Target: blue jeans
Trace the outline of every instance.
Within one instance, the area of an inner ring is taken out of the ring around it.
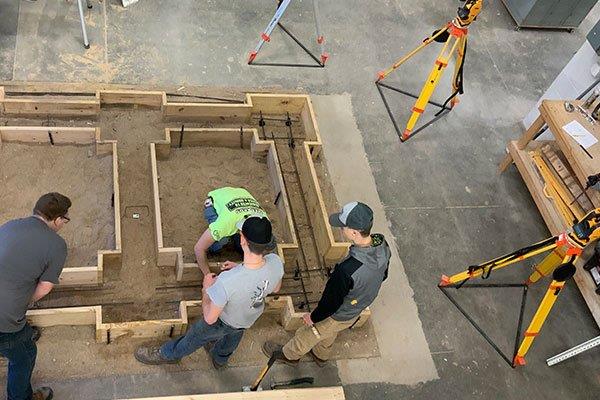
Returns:
[[[37,352],[37,347],[32,338],[32,329],[28,324],[21,331],[13,333],[0,333],[0,355],[8,359],[7,392],[7,400],[30,400],[33,394],[30,380],[35,364]]]
[[[166,343],[161,347],[160,352],[162,356],[170,360],[179,359],[191,354],[208,343],[216,342],[210,354],[217,364],[222,365],[226,364],[229,358],[237,348],[243,336],[245,329],[240,329],[234,328],[224,323],[219,319],[212,325],[207,324],[203,318],[189,327],[185,335]]]
[[[209,252],[214,253],[218,252],[226,245],[232,240],[237,251],[241,250],[241,247],[239,243],[239,233],[237,233],[232,236],[223,238],[219,241],[212,244],[209,248]],[[214,206],[209,206],[204,208],[204,215],[205,219],[209,224],[217,220],[218,215]]]

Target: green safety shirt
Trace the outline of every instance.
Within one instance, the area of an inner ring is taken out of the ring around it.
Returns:
[[[232,236],[238,231],[236,224],[241,220],[253,215],[257,215],[263,217],[267,217],[266,213],[260,206],[257,200],[246,190],[242,188],[224,187],[212,191],[208,193],[211,198],[218,217],[215,221],[209,224],[209,229],[214,240],[218,241],[223,238]]]

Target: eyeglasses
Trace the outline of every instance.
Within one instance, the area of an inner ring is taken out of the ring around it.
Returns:
[[[68,223],[72,220],[68,217],[66,216],[62,216],[59,218],[63,218],[61,219],[65,220],[65,223]]]

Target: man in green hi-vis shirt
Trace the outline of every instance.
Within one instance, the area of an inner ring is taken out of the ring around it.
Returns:
[[[236,224],[250,216],[268,217],[266,213],[261,207],[257,200],[244,188],[222,187],[209,192],[204,205],[204,216],[209,225],[208,229],[202,234],[194,248],[195,253],[198,265],[203,274],[206,275],[210,273],[207,258],[207,252],[215,253],[219,251],[227,244],[231,241],[239,248],[239,235]],[[227,270],[230,263],[226,263],[222,268]]]

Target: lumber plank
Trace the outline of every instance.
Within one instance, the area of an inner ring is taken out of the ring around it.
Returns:
[[[2,142],[35,143],[46,143],[50,144],[50,133],[55,144],[72,144],[76,145],[91,144],[96,143],[96,128],[80,127],[50,127],[28,126],[5,126],[0,128],[0,137]]]
[[[121,337],[137,338],[170,337],[181,335],[183,332],[183,328],[184,324],[187,325],[187,321],[184,322],[180,317],[175,319],[152,320],[142,321],[137,321],[114,323],[102,323],[102,329],[106,329],[110,334],[110,338],[111,342]]]
[[[128,400],[221,400],[344,400],[345,398],[342,387],[329,387],[327,388],[314,388],[296,389],[274,390],[250,392],[228,393],[209,394],[197,395],[174,396],[130,399]]]
[[[155,238],[157,245],[159,249],[163,247],[163,241],[162,224],[160,203],[158,175],[157,161],[156,144],[154,143],[150,143],[150,157],[153,193],[154,216],[155,218]],[[159,267],[160,266],[165,264],[158,263]],[[160,250],[159,252],[159,258],[160,256]]]
[[[305,104],[308,100],[310,96],[303,94],[266,94],[250,93],[248,95],[252,108],[252,112],[257,114],[261,112],[264,114],[284,114],[288,112],[291,114],[300,114]]]
[[[115,242],[115,249],[120,251],[122,242],[121,233],[121,221],[120,200],[119,177],[119,167],[117,147],[117,142],[112,140],[112,161],[113,183],[114,205],[113,203],[114,214]]]
[[[169,248],[159,247],[158,252],[157,265],[160,267],[176,267],[177,265],[178,254],[182,252],[182,247],[167,247]]]
[[[333,263],[338,261],[347,254],[350,243],[336,243],[334,237],[328,222],[328,216],[310,151],[309,145],[305,142],[301,149],[299,149],[299,156],[296,157],[298,172],[303,192],[305,196],[316,243],[320,254],[323,255],[327,263]]]
[[[167,118],[215,118],[242,119],[246,120],[251,117],[252,109],[251,105],[245,104],[215,103],[170,102],[166,101],[163,105],[163,115]]]
[[[526,150],[519,150],[517,141],[510,141],[508,147],[510,154],[515,163],[541,214],[553,236],[565,230],[567,226],[563,219],[554,206],[551,200],[544,195],[544,184],[531,158]],[[531,146],[539,146],[540,144],[531,142]]]
[[[92,266],[88,267],[74,267],[64,268],[59,278],[59,286],[62,287],[87,286],[97,285],[100,283],[99,278],[99,270],[97,266]]]
[[[201,146],[222,147],[244,149],[250,149],[252,140],[257,133],[256,129],[252,129],[212,128],[185,128],[181,143],[182,146]],[[181,133],[181,129],[169,129],[169,135],[171,147],[179,147]]]
[[[97,116],[100,111],[100,100],[68,99],[55,97],[41,98],[28,98],[24,97],[16,98],[5,97],[2,101],[4,109],[4,114],[9,115],[43,116],[50,115],[59,117],[76,116]]]
[[[96,322],[96,313],[100,311],[100,306],[92,306],[90,307],[74,307],[47,309],[33,310],[27,311],[26,317],[30,324],[40,327],[48,327],[66,325],[94,325]]]
[[[121,90],[99,90],[101,106],[105,104],[110,105],[134,105],[147,107],[155,109],[160,109],[163,104],[163,97],[166,92],[158,91]]]

